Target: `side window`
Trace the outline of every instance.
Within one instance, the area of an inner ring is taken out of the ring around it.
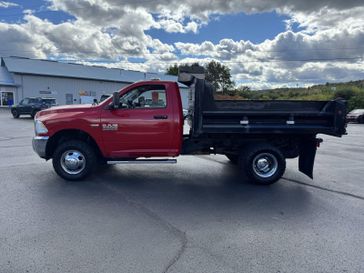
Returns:
[[[135,89],[130,90],[130,91],[120,98],[120,108],[134,109],[149,108],[165,108],[167,105],[166,90],[164,85],[147,85],[145,86],[141,86]]]
[[[21,103],[23,105],[29,104],[29,100],[30,99],[26,98],[22,100]]]

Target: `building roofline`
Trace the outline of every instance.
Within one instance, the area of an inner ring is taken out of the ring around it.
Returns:
[[[17,87],[18,85],[10,83],[0,82],[0,86],[8,86]]]
[[[130,84],[134,82],[132,81],[124,81],[120,80],[120,81],[115,80],[103,79],[98,79],[85,77],[67,76],[55,75],[51,75],[35,73],[14,72],[9,72],[16,75],[20,75],[35,76],[49,77],[62,78],[67,78],[84,80],[99,81],[108,82],[121,83]]]
[[[131,72],[145,73],[154,74],[160,74],[157,72],[148,72],[137,70],[128,69],[113,67],[109,67],[101,65],[89,65],[81,63],[72,62],[68,62],[56,60],[49,59],[33,58],[26,57],[20,56],[15,56],[11,55],[13,56],[0,56],[1,59],[6,58],[12,58],[23,59],[27,60],[40,61],[56,63],[62,64],[73,65],[88,67],[92,67],[99,68],[122,71]]]
[[[78,79],[105,82],[109,82],[129,84],[141,80],[149,80],[153,78],[159,78],[162,80],[173,81],[177,81],[176,77],[156,72],[145,72],[133,70],[127,70],[120,68],[100,66],[101,65],[91,65],[79,63],[68,63],[55,60],[35,59],[18,56],[11,56],[1,57],[0,55],[2,66],[5,67],[10,74],[17,75],[28,75],[61,78]]]

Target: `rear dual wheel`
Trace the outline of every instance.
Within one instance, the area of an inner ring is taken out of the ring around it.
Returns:
[[[257,144],[246,149],[242,151],[241,155],[239,157],[239,166],[250,180],[257,184],[265,185],[269,185],[274,183],[278,181],[283,175],[286,167],[286,163],[285,158],[279,149],[271,145],[265,144]]]

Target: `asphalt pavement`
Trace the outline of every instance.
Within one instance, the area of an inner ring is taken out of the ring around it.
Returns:
[[[271,186],[258,186],[242,180],[237,169],[223,156],[182,156],[176,165],[122,165],[99,170],[84,182],[65,182],[54,173],[51,162],[45,162],[32,151],[33,121],[29,118],[13,119],[7,111],[0,110],[0,273],[41,272],[130,272],[134,273],[155,272],[193,273],[232,272],[364,272],[364,125],[350,124],[348,128],[349,135],[339,138],[323,136],[324,141],[318,151],[313,181],[298,172],[296,160],[288,160],[287,169],[283,179]]]

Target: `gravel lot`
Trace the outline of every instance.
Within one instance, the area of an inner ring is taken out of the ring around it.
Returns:
[[[0,187],[0,272],[63,272],[131,272],[135,273],[154,272],[194,273],[205,272],[364,272],[364,125],[352,124],[348,127],[349,135],[341,139],[323,136],[324,142],[318,152],[313,181],[298,172],[296,160],[288,160],[288,167],[283,179],[276,184],[268,187],[256,186],[240,180],[238,171],[222,156],[186,156],[179,158],[176,165],[115,166],[96,173],[85,182],[65,182],[54,173],[51,163],[40,159],[32,150],[33,121],[29,118],[13,119],[7,111],[1,110],[0,115]]]

